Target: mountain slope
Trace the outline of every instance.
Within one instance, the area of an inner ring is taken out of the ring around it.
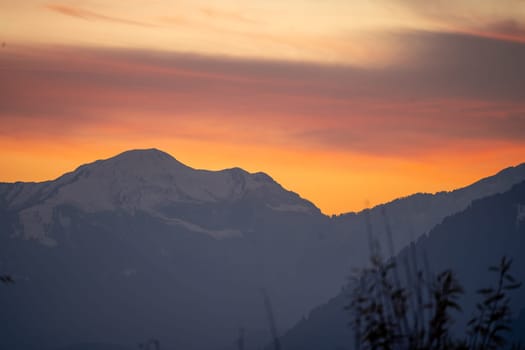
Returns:
[[[444,191],[433,194],[425,193],[419,193],[395,200],[358,213],[348,213],[333,218],[335,230],[342,232],[349,230],[359,243],[356,250],[349,247],[351,255],[360,257],[359,262],[366,261],[368,251],[362,247],[367,247],[366,219],[368,215],[373,230],[378,239],[387,247],[384,213],[385,211],[392,230],[394,242],[394,252],[397,252],[423,234],[428,232],[448,216],[466,209],[474,200],[509,190],[514,185],[525,180],[525,163],[514,167],[509,167],[492,176],[480,180],[466,187],[448,192]]]
[[[81,342],[130,343],[154,336],[166,344],[189,349],[204,349],[230,343],[240,325],[259,331],[265,324],[260,287],[266,287],[282,313],[279,319],[282,325],[290,325],[306,309],[327,292],[325,282],[288,304],[289,297],[305,286],[310,274],[303,252],[315,250],[318,235],[328,220],[313,204],[284,189],[264,173],[250,174],[240,169],[228,169],[216,172],[192,169],[181,164],[166,154],[155,150],[127,152],[111,159],[86,165],[53,181],[36,184],[5,184],[1,185],[0,218],[0,253],[2,268],[10,271],[18,281],[14,286],[0,290],[1,300],[11,300],[0,316],[0,325],[10,336],[3,339],[7,347],[42,349]],[[206,338],[197,335],[205,330]]]
[[[427,235],[423,235],[416,243],[403,249],[395,259],[401,265],[415,252],[419,266],[424,266],[423,254],[427,256],[431,271],[437,272],[452,268],[465,288],[466,294],[460,303],[465,311],[457,317],[457,329],[462,329],[473,312],[476,303],[479,299],[475,292],[479,288],[494,285],[496,276],[487,271],[488,266],[497,264],[503,255],[513,258],[513,274],[518,280],[525,281],[525,258],[522,253],[525,246],[525,181],[502,194],[497,194],[474,202],[465,210],[447,218]],[[350,302],[347,294],[342,292],[327,303],[316,308],[311,312],[308,318],[303,320],[285,334],[282,340],[283,346],[290,350],[299,349],[352,349],[353,335],[348,325],[349,316],[342,308]],[[515,312],[515,317],[519,317],[519,312],[525,305],[525,293],[522,289],[512,295],[513,301],[512,307]],[[517,322],[516,327],[522,325]]]

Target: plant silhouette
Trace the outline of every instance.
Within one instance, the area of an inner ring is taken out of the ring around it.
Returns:
[[[507,344],[504,333],[510,331],[511,316],[509,292],[522,287],[510,273],[513,260],[503,257],[498,266],[493,266],[488,269],[497,274],[496,286],[481,289],[476,292],[483,298],[477,305],[477,312],[467,324],[467,334],[463,336],[451,333],[451,327],[454,322],[454,314],[463,311],[457,300],[465,291],[452,270],[446,270],[433,277],[427,269],[425,274],[417,268],[415,257],[404,260],[406,283],[401,285],[397,263],[394,258],[385,263],[380,257],[379,250],[375,249],[372,254],[370,267],[360,271],[352,277],[353,287],[350,293],[350,303],[345,308],[351,315],[351,323],[355,337],[355,349],[385,350],[402,349],[417,350],[422,349],[441,350],[450,349],[481,350],[504,349]],[[522,344],[513,344],[509,349],[523,349]]]
[[[7,275],[0,275],[0,282],[4,283],[5,284],[14,284],[15,282],[11,275],[5,274]]]

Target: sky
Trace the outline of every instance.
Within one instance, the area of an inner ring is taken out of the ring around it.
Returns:
[[[361,1],[341,0],[244,0],[129,0],[123,1],[79,0],[0,0],[0,181],[41,181],[55,178],[81,164],[108,157],[129,149],[159,148],[191,167],[209,169],[240,167],[252,172],[265,171],[286,188],[314,202],[327,215],[354,211],[417,192],[434,192],[462,187],[509,166],[525,163],[525,0],[460,0],[456,1],[380,0]]]

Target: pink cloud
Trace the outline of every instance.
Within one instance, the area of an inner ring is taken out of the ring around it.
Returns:
[[[7,49],[0,57],[0,69],[3,81],[0,87],[0,121],[3,135],[65,137],[69,135],[107,133],[119,129],[118,135],[139,135],[143,133],[165,137],[224,139],[241,144],[254,143],[309,149],[332,149],[370,154],[409,156],[438,151],[443,148],[464,147],[469,144],[489,148],[496,142],[521,144],[525,141],[520,131],[525,129],[525,89],[521,89],[525,75],[520,59],[525,57],[525,48],[520,45],[447,34],[413,33],[408,35],[411,40],[430,39],[435,45],[415,46],[420,59],[410,58],[399,66],[373,70],[352,67],[233,59],[185,55],[171,53],[75,48],[49,48]],[[499,51],[491,56],[470,62],[478,52],[496,47]],[[432,55],[436,52],[446,52],[448,57]]]

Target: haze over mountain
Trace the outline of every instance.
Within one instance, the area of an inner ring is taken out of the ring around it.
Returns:
[[[383,224],[382,207],[392,223],[397,250],[431,229],[449,215],[465,209],[473,200],[506,191],[525,178],[525,165],[510,168],[461,190],[432,194],[416,194],[364,212],[332,217],[325,216],[312,203],[285,189],[264,173],[251,174],[239,168],[211,171],[192,169],[159,150],[138,150],[123,153],[113,158],[85,165],[55,180],[41,183],[0,183],[0,267],[16,276],[17,284],[0,290],[0,299],[9,301],[0,314],[0,327],[6,331],[3,339],[5,346],[20,349],[51,349],[72,344],[94,342],[122,344],[133,344],[153,336],[170,346],[187,349],[214,349],[226,347],[234,341],[239,327],[247,327],[247,345],[257,347],[269,338],[260,288],[266,288],[274,306],[279,329],[283,330],[291,326],[312,308],[336,294],[343,284],[351,268],[365,264],[367,256],[364,216],[369,212],[374,229],[379,233]]]
[[[404,278],[406,261],[412,261],[414,256],[420,269],[425,270],[425,258],[429,266],[430,274],[436,274],[447,269],[453,269],[465,290],[465,294],[460,301],[462,312],[453,313],[455,318],[454,329],[464,334],[467,322],[474,313],[476,302],[482,301],[476,290],[497,285],[497,275],[488,271],[488,267],[497,265],[503,256],[513,259],[512,274],[518,281],[525,281],[525,259],[522,251],[525,246],[525,182],[521,182],[502,194],[497,194],[475,201],[465,210],[448,217],[440,224],[399,253],[395,259]],[[295,350],[352,349],[354,343],[352,330],[349,324],[351,315],[343,308],[350,304],[350,289],[340,293],[326,303],[315,308],[310,314],[284,335],[281,341],[286,349]],[[525,308],[525,292],[521,289],[511,293],[511,308],[515,320],[509,339],[525,340],[523,331]]]

